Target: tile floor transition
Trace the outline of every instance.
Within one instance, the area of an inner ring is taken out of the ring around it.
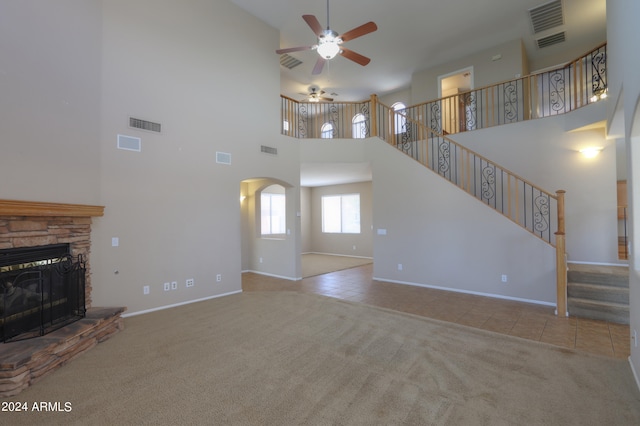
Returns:
[[[242,275],[242,291],[296,291],[319,294],[346,300],[368,304],[519,337],[606,356],[626,359],[630,352],[630,338],[628,325],[572,317],[560,318],[555,316],[553,307],[466,294],[373,280],[373,264],[293,281],[248,272]]]

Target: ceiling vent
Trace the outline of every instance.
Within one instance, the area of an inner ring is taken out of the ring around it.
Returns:
[[[161,132],[161,124],[148,121],[132,117],[129,117],[129,126],[133,128],[144,130],[151,131],[159,133]]]
[[[538,48],[543,48],[548,47],[552,45],[564,42],[566,39],[565,32],[563,31],[549,36],[538,39],[536,41]]]
[[[261,152],[264,153],[275,155],[277,155],[277,148],[261,145]]]
[[[550,29],[563,25],[564,21],[562,9],[562,4],[561,0],[554,0],[540,6],[530,9],[529,13],[534,35]]]
[[[301,64],[303,62],[287,54],[282,54],[280,57],[280,64],[285,67],[289,69],[292,69]]]
[[[231,154],[229,153],[220,152],[216,152],[216,163],[221,164],[231,165]]]

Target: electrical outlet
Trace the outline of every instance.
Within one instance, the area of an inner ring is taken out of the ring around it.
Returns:
[[[169,291],[170,289],[170,284],[169,282],[165,282],[164,285],[164,291]]]
[[[150,287],[148,285],[143,287],[143,294],[148,295],[150,292]]]
[[[403,269],[403,265],[399,263],[397,266],[398,271],[402,271]]]
[[[173,290],[177,290],[178,286],[178,283],[176,281],[172,281],[174,282],[171,282],[171,289]]]
[[[217,282],[221,282],[222,280],[222,276],[221,274],[217,274],[216,276],[216,280]]]
[[[502,282],[505,283],[508,281],[508,278],[506,274],[502,274],[501,279]]]
[[[637,348],[638,346],[637,333],[635,329],[633,331],[632,338],[634,346],[635,347]]]
[[[186,287],[190,287],[194,286],[194,279],[187,279],[186,282]]]
[[[259,263],[263,263],[263,259],[261,256],[259,259]]]

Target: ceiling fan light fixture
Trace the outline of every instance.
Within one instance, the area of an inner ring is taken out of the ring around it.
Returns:
[[[324,36],[319,37],[317,50],[321,57],[325,59],[332,59],[340,52],[340,48],[339,44],[341,40],[334,31],[328,30]]]

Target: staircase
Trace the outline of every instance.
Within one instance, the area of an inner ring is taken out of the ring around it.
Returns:
[[[629,324],[629,274],[627,266],[614,266],[590,265],[570,263],[568,267],[567,301],[569,314],[578,317],[601,320],[624,324]]]

